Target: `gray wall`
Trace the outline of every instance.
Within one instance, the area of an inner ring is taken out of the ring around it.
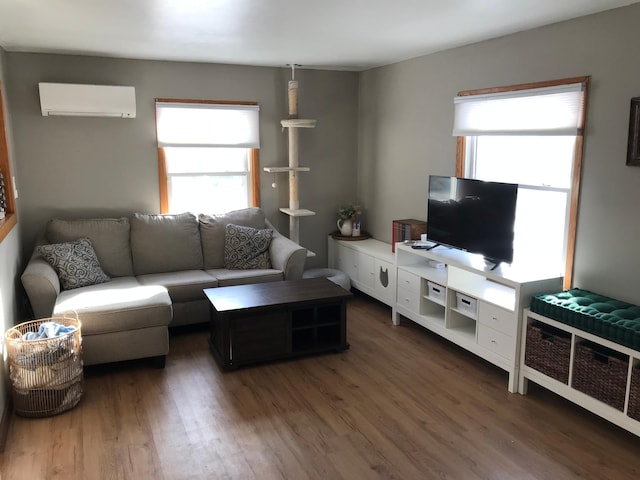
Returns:
[[[390,241],[393,218],[425,218],[427,174],[454,174],[455,140],[451,135],[453,95],[463,90],[586,75],[591,77],[575,268],[574,285],[640,303],[635,283],[640,264],[634,241],[640,234],[636,205],[640,204],[640,168],[625,166],[630,97],[640,96],[640,61],[635,27],[640,20],[640,4],[361,72],[299,71],[301,116],[318,119],[318,128],[301,134],[301,164],[311,166],[312,172],[301,175],[301,205],[320,213],[315,217],[301,219],[301,243],[320,254],[309,266],[322,265],[326,260],[326,234],[335,229],[335,209],[341,202],[358,201],[365,207],[363,227],[381,240]],[[153,103],[155,97],[255,100],[261,104],[262,166],[285,165],[287,146],[278,121],[286,116],[286,69],[112,59],[38,54],[5,53],[5,71],[13,124],[22,239],[25,257],[30,251],[36,234],[51,215],[106,215],[159,210]],[[136,120],[41,117],[36,86],[39,81],[120,84],[136,86],[138,113]],[[279,189],[272,190],[273,175],[262,174],[262,205],[281,231],[288,231],[288,219],[276,211],[287,204],[286,176],[278,175]]]
[[[362,73],[360,79],[358,192],[367,210],[368,228],[376,238],[387,241],[391,240],[391,223],[394,218],[426,218],[427,175],[432,174],[453,175],[455,167],[455,139],[451,135],[453,116],[453,98],[458,91],[587,75],[591,75],[573,286],[589,289],[640,304],[640,291],[636,285],[640,279],[640,254],[636,251],[640,230],[640,168],[625,166],[628,129],[630,98],[640,95],[640,51],[637,47],[637,26],[640,22],[640,4],[624,8],[402,62]]]
[[[290,75],[288,69],[171,62],[145,61],[42,54],[7,53],[7,73],[9,80],[9,96],[13,105],[17,166],[20,177],[21,214],[25,255],[31,251],[36,236],[50,217],[121,215],[135,212],[159,212],[159,201],[154,98],[168,98],[257,101],[260,105],[261,151],[261,166],[287,166],[287,135],[281,131],[280,120],[287,117],[287,81]],[[311,167],[311,172],[300,174],[300,206],[316,211],[316,217],[301,218],[300,237],[302,245],[318,253],[317,257],[308,261],[308,266],[326,265],[326,235],[335,228],[336,210],[340,203],[350,200],[356,175],[358,75],[352,72],[302,70],[295,71],[300,85],[299,113],[301,117],[317,119],[317,128],[300,133],[300,164]],[[133,119],[54,117],[41,117],[37,82],[56,82],[131,85],[136,88],[137,117]],[[281,232],[288,234],[289,218],[278,212],[278,207],[288,206],[288,178],[286,174],[277,174],[278,189],[271,188],[275,175],[261,173],[262,207]]]
[[[0,331],[4,333],[9,328],[20,321],[18,296],[17,294],[20,259],[20,222],[0,243]],[[3,86],[4,94],[6,130],[12,174],[16,174],[15,167],[11,113],[11,103],[6,94],[6,52],[0,47],[0,82]],[[8,394],[8,365],[4,363],[0,369],[0,416],[4,411]],[[6,358],[4,350],[1,357]],[[3,351],[5,342],[1,342]]]

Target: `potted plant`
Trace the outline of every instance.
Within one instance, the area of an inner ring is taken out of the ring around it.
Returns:
[[[342,206],[338,209],[338,213],[339,219],[346,220],[354,220],[362,213],[360,205],[354,205],[350,204],[348,205]]]
[[[341,206],[338,210],[338,214],[339,218],[337,222],[337,225],[341,235],[346,236],[351,236],[353,231],[353,223],[362,212],[359,205],[348,204],[348,205]]]

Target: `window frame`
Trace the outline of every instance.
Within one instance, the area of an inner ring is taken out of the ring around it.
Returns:
[[[0,171],[2,171],[5,177],[5,185],[6,205],[5,218],[0,220],[0,242],[3,241],[17,223],[17,216],[15,198],[13,187],[13,177],[9,158],[8,145],[6,130],[5,112],[3,94],[3,86],[0,81]]]
[[[259,148],[248,148],[249,152],[249,175],[250,203],[250,207],[260,207],[260,171]],[[160,213],[165,214],[169,212],[168,176],[166,166],[166,159],[164,147],[157,147],[158,156]],[[169,99],[167,98],[156,98],[154,102],[175,103],[209,104],[214,105],[258,105],[257,102],[220,100]]]
[[[570,188],[570,194],[567,231],[566,255],[563,288],[568,289],[572,287],[575,255],[575,249],[581,179],[582,175],[582,164],[584,145],[584,137],[586,125],[586,115],[588,104],[589,76],[583,76],[547,81],[471,90],[458,92],[458,96],[467,96],[525,90],[576,83],[584,84],[583,108],[581,117],[579,130],[575,140],[574,155],[572,166],[572,176]],[[457,136],[456,141],[456,159],[455,176],[464,178],[466,170],[467,141],[465,136]]]

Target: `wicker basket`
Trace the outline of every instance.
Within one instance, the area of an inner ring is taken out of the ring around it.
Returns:
[[[548,376],[566,384],[568,383],[570,357],[571,343],[571,338],[569,333],[545,324],[538,322],[527,325],[527,333],[525,353],[525,364],[530,367]]]
[[[623,412],[625,398],[629,361],[629,357],[621,353],[591,342],[585,341],[576,344],[574,360],[572,387]]]
[[[636,420],[640,421],[640,365],[635,365],[632,370],[632,373],[629,396],[628,416]]]
[[[83,392],[83,370],[81,330],[81,324],[75,312],[71,315],[66,313],[61,316],[40,319],[19,324],[7,330],[5,335],[12,386],[12,394],[14,409],[18,415],[29,417],[44,417],[54,415],[73,408],[79,402]],[[74,331],[55,337],[36,340],[24,340],[23,335],[28,332],[36,332],[44,322],[55,322],[63,325],[76,327]]]

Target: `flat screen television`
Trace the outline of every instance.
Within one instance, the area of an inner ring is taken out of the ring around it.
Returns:
[[[429,241],[482,255],[496,266],[501,262],[511,263],[513,259],[514,228],[518,185],[461,178],[430,175],[429,186],[427,216],[427,235]]]

